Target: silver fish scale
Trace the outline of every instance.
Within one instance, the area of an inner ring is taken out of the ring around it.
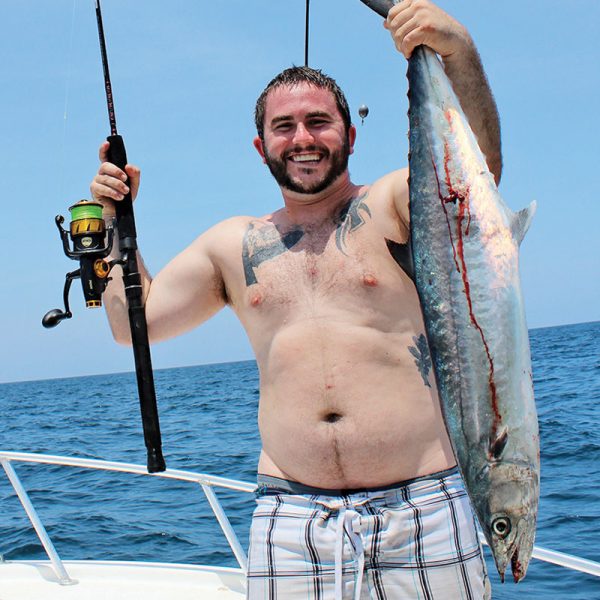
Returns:
[[[533,546],[539,490],[539,438],[533,390],[529,345],[518,271],[518,248],[534,210],[534,206],[515,215],[504,203],[438,58],[431,50],[419,46],[409,61],[410,175],[411,242],[415,265],[415,275],[446,424],[454,451],[478,520],[491,547],[501,577],[510,562],[515,580],[521,579],[525,574]]]

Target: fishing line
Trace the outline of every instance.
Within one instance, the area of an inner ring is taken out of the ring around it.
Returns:
[[[307,67],[309,66],[309,62],[308,58],[309,52],[309,42],[310,20],[310,0],[306,0],[305,5],[305,32],[304,55],[304,66]],[[361,119],[361,123],[364,124],[364,120],[369,113],[369,109],[367,105],[363,104],[358,109],[359,116]],[[367,5],[370,4],[366,1]]]
[[[65,88],[63,114],[63,125],[62,138],[60,146],[60,173],[58,193],[59,198],[63,197],[64,193],[65,176],[66,170],[65,165],[66,143],[67,131],[68,109],[71,83],[72,67],[72,53],[73,45],[76,4],[76,0],[73,0],[72,7],[71,23],[68,46],[67,63],[67,74],[65,84]]]
[[[304,54],[305,58],[304,63],[305,61],[305,67],[308,67],[309,37],[309,28],[310,0],[306,0],[305,21],[305,52]]]

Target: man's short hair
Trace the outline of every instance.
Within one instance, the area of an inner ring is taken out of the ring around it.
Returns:
[[[342,117],[347,132],[351,125],[351,119],[349,107],[345,96],[335,80],[322,72],[323,71],[304,66],[294,66],[283,71],[270,81],[257,100],[255,111],[255,123],[259,137],[264,141],[264,125],[266,98],[270,91],[279,87],[297,85],[301,83],[307,83],[316,87],[328,90],[333,94],[337,107]]]

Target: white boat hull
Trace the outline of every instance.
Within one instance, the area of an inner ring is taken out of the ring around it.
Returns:
[[[65,585],[60,583],[49,561],[33,561],[0,561],[0,600],[63,600],[67,599],[88,600],[237,600],[245,598],[245,578],[241,569],[234,568],[157,563],[97,561],[62,561],[73,582]]]

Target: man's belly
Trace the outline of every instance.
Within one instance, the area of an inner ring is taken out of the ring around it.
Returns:
[[[434,379],[418,340],[419,332],[411,330],[384,333],[368,327],[316,321],[283,330],[274,340],[267,360],[261,363],[261,394],[259,421],[263,450],[259,464],[259,472],[302,482],[307,485],[325,488],[355,488],[385,485],[442,470],[455,464],[440,410]]]

